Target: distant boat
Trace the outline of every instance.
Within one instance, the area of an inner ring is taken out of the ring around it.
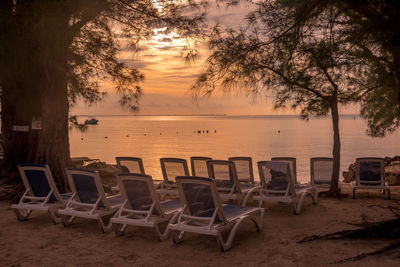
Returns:
[[[98,120],[94,118],[86,120],[85,121],[86,126],[87,124],[94,125],[98,123]]]

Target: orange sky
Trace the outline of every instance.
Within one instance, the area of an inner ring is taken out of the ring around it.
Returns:
[[[160,114],[228,114],[238,115],[257,114],[296,114],[294,110],[272,110],[271,101],[266,101],[265,97],[260,96],[256,99],[238,93],[226,95],[220,93],[207,98],[200,99],[196,104],[193,100],[193,95],[190,88],[201,69],[208,50],[201,49],[201,57],[194,63],[185,63],[181,53],[181,48],[186,45],[187,40],[180,38],[175,34],[159,34],[160,30],[153,39],[141,45],[141,51],[135,54],[130,51],[125,50],[120,53],[119,59],[126,64],[137,68],[145,74],[145,81],[142,85],[144,93],[140,103],[140,109],[137,115]],[[118,103],[118,97],[114,94],[111,83],[105,82],[103,88],[109,94],[103,102],[90,107],[81,102],[71,110],[72,114],[108,115],[129,114],[130,112],[121,108]],[[237,7],[228,9],[224,8],[211,8],[208,17],[209,23],[233,26],[244,25],[244,15],[250,10],[247,2]],[[344,109],[344,113],[357,113],[357,108]]]

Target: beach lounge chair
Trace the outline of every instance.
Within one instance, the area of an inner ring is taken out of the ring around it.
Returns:
[[[315,187],[317,190],[322,189],[329,189],[331,184],[332,175],[333,169],[333,158],[327,157],[315,157],[310,159],[310,169],[311,185]],[[341,185],[341,183],[339,183],[339,188]]]
[[[234,162],[238,177],[239,182],[242,183],[255,184],[254,177],[252,161],[252,157],[231,157],[227,160]]]
[[[102,183],[98,171],[88,169],[76,168],[67,168],[66,171],[70,187],[73,193],[71,198],[64,209],[59,209],[58,212],[62,217],[63,226],[68,226],[72,224],[75,218],[78,217],[97,220],[97,221],[103,232],[108,232],[112,230],[112,224],[105,222],[105,218],[111,216],[119,209],[123,202],[121,195],[107,196],[105,195]]]
[[[174,242],[177,243],[183,240],[184,233],[188,232],[215,236],[222,251],[230,249],[236,233],[241,223],[245,220],[249,219],[253,221],[258,231],[262,230],[263,224],[264,208],[239,206],[235,205],[221,204],[217,187],[215,182],[212,178],[192,177],[176,177],[181,202],[184,204],[184,209],[180,212],[177,223],[169,223]],[[224,241],[221,232],[229,231],[228,237]]]
[[[162,199],[167,195],[178,196],[178,191],[176,187],[175,177],[180,176],[190,176],[187,162],[185,159],[173,158],[161,158],[160,161],[162,173],[164,181],[162,183],[160,188],[160,192],[162,195]]]
[[[210,160],[212,160],[212,158],[208,157],[191,157],[190,160],[191,164],[191,168],[192,176],[207,177],[208,177],[207,161]]]
[[[145,172],[142,160],[141,158],[133,157],[116,157],[116,161],[119,174],[120,173],[130,173],[141,174],[145,175]],[[119,192],[119,185],[113,187],[110,189],[114,192]]]
[[[390,199],[390,188],[388,184],[384,182],[385,167],[385,163],[383,158],[356,158],[356,178],[352,185],[353,198],[356,198],[356,189],[374,189],[383,190],[384,194],[386,191],[389,199]]]
[[[318,191],[311,185],[308,186],[296,187],[294,181],[291,177],[291,173],[289,163],[276,161],[261,161],[257,163],[260,177],[261,187],[259,195],[254,198],[259,200],[259,206],[261,207],[264,202],[279,202],[293,204],[294,214],[300,214],[303,200],[305,196],[309,195],[313,198],[313,203],[317,205]]]
[[[271,161],[275,161],[286,162],[290,165],[289,166],[291,172],[291,176],[294,180],[296,185],[297,183],[298,185],[297,175],[296,158],[292,157],[273,157],[272,156]]]
[[[233,161],[219,160],[207,160],[207,165],[209,177],[215,180],[216,182],[219,193],[222,200],[235,200],[239,203],[245,205],[250,195],[258,190],[258,187],[254,185],[243,183],[239,183],[235,164]]]
[[[177,217],[177,212],[181,210],[182,206],[180,200],[168,200],[160,202],[153,183],[152,177],[148,175],[144,175],[127,173],[121,173],[117,175],[118,182],[121,189],[121,193],[124,201],[122,205],[111,220],[114,225],[116,235],[120,235],[124,233],[128,225],[136,226],[149,227],[153,228],[159,239],[164,240],[169,237],[169,229],[167,226],[164,231],[161,231],[160,224],[172,221]]]
[[[71,197],[73,193],[60,194],[56,186],[49,167],[48,165],[34,164],[20,164],[18,167],[23,183],[26,189],[18,204],[15,204],[11,206],[15,213],[19,221],[27,220],[33,210],[43,210],[48,212],[54,224],[61,222],[61,218],[58,217],[57,213],[57,209],[65,206],[67,202]]]

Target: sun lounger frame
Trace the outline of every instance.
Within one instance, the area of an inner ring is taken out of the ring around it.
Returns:
[[[228,250],[232,247],[232,243],[241,223],[246,220],[250,220],[253,221],[258,231],[262,231],[263,224],[264,208],[253,208],[251,211],[240,214],[233,218],[227,219],[226,218],[223,211],[223,206],[221,203],[220,196],[215,182],[216,181],[210,178],[196,177],[177,177],[177,184],[181,201],[185,205],[179,215],[177,222],[169,224],[174,243],[182,242],[185,232],[197,233],[216,237],[218,243],[222,251]],[[182,184],[189,183],[206,186],[210,188],[215,209],[211,217],[201,217],[191,215],[188,208],[188,204]],[[230,231],[225,241],[221,234],[221,233],[230,229]],[[217,222],[217,215],[220,221],[221,222]],[[258,220],[255,218],[259,216]]]
[[[28,219],[30,215],[33,210],[42,210],[48,212],[53,223],[56,224],[61,222],[61,218],[57,215],[57,209],[65,206],[68,200],[72,195],[71,193],[61,194],[67,198],[63,199],[56,186],[50,169],[48,165],[36,164],[19,164],[18,167],[23,183],[26,189],[23,195],[20,199],[18,204],[13,204],[11,207],[14,211],[19,221],[24,221]],[[44,173],[47,182],[50,188],[50,190],[46,196],[42,197],[35,196],[30,184],[27,176],[25,171],[39,171]],[[55,200],[50,198],[54,196]],[[21,210],[25,210],[25,212],[21,212]]]
[[[118,182],[121,189],[121,194],[124,200],[124,202],[114,216],[110,221],[114,226],[115,232],[117,236],[124,234],[128,225],[135,226],[148,227],[153,228],[160,241],[167,239],[169,237],[170,231],[168,226],[162,231],[159,225],[165,222],[169,223],[175,221],[181,208],[181,207],[175,210],[167,212],[163,210],[151,176],[147,175],[134,174],[130,173],[123,173],[117,175]],[[141,181],[146,183],[153,202],[149,210],[134,210],[128,200],[129,196],[124,185],[124,181],[129,181],[132,180]],[[154,209],[158,211],[158,215],[153,214]]]

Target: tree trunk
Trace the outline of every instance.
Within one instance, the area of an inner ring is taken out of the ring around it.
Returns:
[[[329,190],[330,195],[333,196],[339,196],[340,194],[340,190],[338,185],[340,169],[340,153],[341,147],[339,129],[339,118],[338,107],[337,96],[335,96],[332,101],[331,104],[331,113],[333,128],[333,169],[330,189]]]
[[[392,51],[393,56],[394,70],[395,79],[397,87],[397,91],[398,109],[398,114],[400,118],[400,46],[395,46]]]
[[[5,141],[6,148],[5,159],[7,170],[14,170],[19,163],[40,163],[49,165],[55,180],[61,192],[66,189],[66,181],[64,171],[65,167],[71,166],[68,130],[68,108],[69,110],[67,87],[67,63],[69,42],[66,33],[68,28],[69,16],[60,2],[36,0],[38,1],[18,1],[16,8],[14,28],[7,33],[10,40],[8,49],[11,53],[0,59],[1,69],[8,71],[7,62],[9,66],[11,75],[1,74],[2,97],[1,101],[2,107],[2,131]],[[28,132],[13,131],[13,125],[20,125],[31,126],[33,117],[42,121],[41,129],[35,129],[29,128]]]

